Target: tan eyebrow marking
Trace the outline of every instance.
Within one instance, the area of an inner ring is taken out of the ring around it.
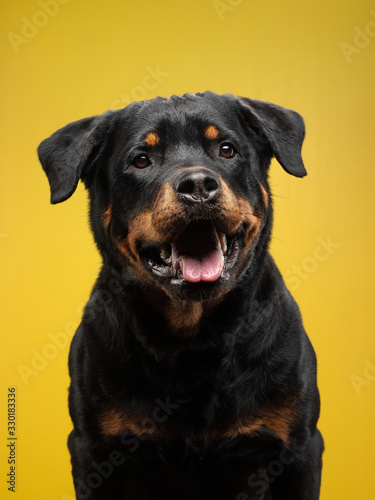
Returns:
[[[219,132],[217,128],[213,125],[210,125],[206,128],[205,133],[205,137],[210,140],[214,140],[218,138],[219,134]]]
[[[160,143],[160,138],[158,134],[154,132],[150,132],[146,135],[145,139],[145,143],[149,146],[154,146]]]

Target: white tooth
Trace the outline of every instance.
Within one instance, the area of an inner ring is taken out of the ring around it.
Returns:
[[[183,262],[182,259],[179,263],[181,271],[183,272]]]
[[[167,260],[169,259],[171,255],[168,250],[164,249],[162,251],[161,249],[160,255],[163,260]]]
[[[224,265],[224,255],[222,255],[221,258],[222,268]]]
[[[227,239],[225,234],[224,233],[220,233],[219,236],[221,247],[223,253],[224,255],[227,251]]]

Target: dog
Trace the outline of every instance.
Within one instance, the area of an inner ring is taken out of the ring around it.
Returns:
[[[77,499],[176,500],[318,500],[322,465],[323,441],[317,425],[321,405],[316,380],[316,356],[302,324],[300,312],[268,251],[272,225],[272,203],[267,172],[273,156],[288,174],[300,177],[307,175],[300,152],[306,131],[300,114],[268,102],[206,92],[131,103],[127,107],[70,123],[42,142],[37,151],[50,185],[52,204],[60,203],[72,196],[80,179],[89,192],[91,229],[104,262],[71,345],[69,360],[70,377],[69,406],[74,428],[68,440]]]

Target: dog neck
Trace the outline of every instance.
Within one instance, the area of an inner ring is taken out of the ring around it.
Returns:
[[[171,333],[180,337],[195,337],[199,332],[202,319],[210,315],[216,308],[222,299],[220,298],[206,302],[182,300],[174,300],[163,293],[155,293],[149,289],[144,291],[147,300],[154,310],[158,311],[167,323]]]

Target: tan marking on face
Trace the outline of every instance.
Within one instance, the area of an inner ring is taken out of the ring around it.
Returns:
[[[204,136],[205,134],[206,139],[211,140],[216,140],[219,136],[219,132],[217,128],[213,125],[209,125],[205,130]]]
[[[177,200],[174,192],[170,184],[166,184],[160,191],[152,208],[143,211],[135,215],[130,222],[128,234],[126,238],[127,243],[133,255],[137,255],[137,242],[142,241],[148,241],[160,246],[169,241],[168,234],[168,228],[173,220],[178,218],[182,215],[182,211],[180,205]]]
[[[117,242],[117,246],[121,253],[130,261],[132,265],[131,269],[135,272],[140,281],[148,283],[152,282],[148,272],[144,267],[137,250],[137,241],[141,240],[152,239],[153,241],[157,241],[161,238],[156,231],[152,223],[152,211],[146,210],[140,213],[130,222],[128,234],[125,238]]]
[[[221,201],[222,211],[231,228],[231,235],[237,232],[242,224],[245,224],[247,231],[246,240],[252,236],[256,236],[251,234],[254,230],[257,234],[261,224],[260,218],[254,214],[254,210],[248,200],[238,197],[238,199],[224,181],[222,181],[222,199]]]
[[[245,222],[245,227],[244,246],[243,251],[245,255],[248,253],[255,242],[261,228],[262,220],[259,216],[255,215],[253,210],[251,206],[248,201],[239,198],[239,204],[242,208],[243,218],[243,222]]]
[[[142,282],[153,283],[151,276],[142,263],[137,250],[137,243],[147,241],[161,247],[166,243],[170,242],[168,227],[173,227],[173,221],[181,217],[182,211],[181,207],[176,198],[175,193],[170,183],[167,183],[160,191],[151,209],[147,209],[135,215],[130,222],[127,236],[117,243],[118,248],[123,255],[129,259],[137,276]]]
[[[268,208],[268,202],[269,204],[268,198],[268,194],[266,190],[262,184],[260,183],[259,182],[260,189],[261,187],[263,201],[266,209]]]
[[[125,257],[131,261],[137,261],[137,257],[132,251],[130,248],[127,238],[117,241],[117,246],[120,251]]]
[[[167,321],[172,331],[177,331],[184,336],[193,336],[198,332],[202,316],[207,313],[207,307],[198,302],[176,301],[168,295],[168,289],[164,290],[165,296],[160,287],[156,285],[150,273],[145,267],[138,254],[138,242],[148,242],[162,249],[164,245],[169,245],[175,236],[176,225],[184,218],[184,206],[178,198],[173,186],[173,180],[161,188],[151,209],[146,209],[136,214],[130,222],[127,236],[122,240],[118,242],[118,249],[130,262],[132,271],[140,282],[146,285],[145,292],[147,299],[155,309],[161,312]],[[237,197],[225,181],[221,178],[221,191],[218,201],[220,212],[220,218],[227,227],[226,234],[233,236],[243,225],[245,244],[240,256],[242,264],[239,260],[239,272],[245,263],[249,252],[261,227],[262,220],[255,215],[253,209],[248,201]],[[220,301],[223,297],[219,296],[216,300]]]
[[[230,230],[228,234],[233,235],[243,226],[244,233],[244,245],[241,251],[240,260],[242,256],[242,264],[239,266],[237,274],[239,273],[245,264],[249,251],[256,242],[257,236],[259,234],[262,224],[262,219],[254,213],[254,210],[249,201],[240,197],[236,197],[233,192],[223,180],[222,182],[221,205],[223,215],[228,223]]]
[[[161,242],[163,238],[161,234],[157,231],[153,222],[153,214],[152,210],[145,210],[132,219],[129,225],[129,229],[128,238],[129,246],[135,255],[136,253],[136,247],[137,241],[151,240],[154,242]]]
[[[159,192],[153,207],[153,223],[162,231],[165,226],[165,222],[168,221],[168,225],[170,225],[172,221],[182,217],[184,212],[183,208],[180,201],[178,199],[175,191],[172,185],[172,182],[169,182],[161,188]]]
[[[231,234],[233,234],[237,232],[243,220],[243,216],[242,212],[244,209],[239,203],[237,198],[229,187],[223,179],[221,185],[220,206],[223,217],[226,221],[228,225],[228,229]]]
[[[111,221],[112,213],[112,203],[111,203],[106,210],[103,215],[103,223],[105,228],[108,229],[109,225]]]
[[[173,221],[183,217],[183,210],[180,203],[177,199],[176,194],[170,182],[168,183],[160,189],[154,204],[150,210],[145,210],[135,215],[129,225],[129,230],[128,237],[130,248],[135,252],[137,241],[151,241],[157,244],[161,244],[169,242],[168,228],[173,225]]]
[[[144,142],[149,146],[155,146],[159,144],[160,140],[160,138],[158,134],[154,132],[149,132],[146,136]]]

